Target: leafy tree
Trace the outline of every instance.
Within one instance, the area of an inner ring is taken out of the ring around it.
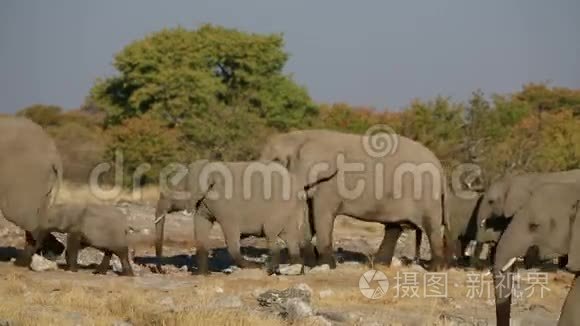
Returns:
[[[142,164],[150,164],[150,169],[144,174],[143,183],[157,181],[161,170],[170,163],[187,163],[183,154],[181,140],[181,134],[179,130],[175,129],[168,129],[163,122],[154,118],[150,115],[146,114],[141,116],[128,119],[121,124],[109,128],[106,133],[108,139],[105,157],[109,162],[115,162],[118,153],[122,155],[125,180],[127,184],[131,184],[133,174]]]
[[[253,34],[211,25],[204,25],[195,31],[182,28],[165,29],[130,44],[115,56],[113,65],[120,73],[113,77],[97,81],[91,92],[91,100],[106,110],[109,124],[119,124],[125,119],[148,113],[171,126],[178,126],[219,106],[241,106],[250,108],[270,125],[282,130],[299,125],[301,120],[317,113],[305,89],[295,84],[290,77],[281,73],[288,56],[283,49],[284,43],[281,35],[265,35]]]
[[[18,116],[22,116],[26,117],[40,125],[44,127],[53,126],[59,125],[61,117],[62,110],[59,106],[38,104],[22,109],[15,114]]]

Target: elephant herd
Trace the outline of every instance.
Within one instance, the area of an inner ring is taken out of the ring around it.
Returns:
[[[190,164],[184,177],[171,189],[162,189],[155,213],[156,255],[160,258],[163,253],[164,227],[167,213],[186,210],[193,214],[198,273],[208,273],[209,230],[216,221],[221,226],[229,253],[239,267],[250,267],[255,264],[244,260],[240,252],[240,239],[251,234],[266,238],[271,257],[268,269],[270,273],[278,273],[279,255],[278,238],[286,242],[292,263],[307,265],[326,264],[331,268],[336,268],[333,247],[333,227],[335,218],[340,215],[383,224],[385,232],[376,257],[379,263],[390,264],[398,238],[405,228],[416,229],[418,243],[424,231],[431,247],[430,269],[435,271],[491,254],[495,287],[497,325],[509,325],[511,298],[509,291],[499,291],[511,287],[515,258],[524,257],[527,268],[541,261],[559,258],[561,267],[579,275],[580,266],[580,170],[546,173],[509,174],[497,179],[482,193],[457,194],[448,188],[448,181],[441,163],[431,150],[416,141],[394,134],[358,135],[326,130],[301,130],[280,134],[268,139],[258,160],[251,162],[223,162],[199,160]],[[5,218],[26,230],[26,246],[14,264],[28,266],[34,253],[60,255],[65,249],[49,232],[56,231],[68,233],[66,260],[70,270],[76,270],[76,256],[81,246],[92,246],[104,250],[105,256],[98,271],[106,271],[112,254],[118,255],[123,264],[123,274],[132,275],[127,256],[126,224],[109,222],[124,219],[115,211],[89,205],[53,205],[62,177],[62,164],[55,144],[40,126],[24,118],[1,118],[0,123],[0,210]],[[580,290],[577,276],[562,309],[559,325],[579,325]],[[266,181],[264,175],[276,175]],[[263,177],[253,178],[252,173]]]

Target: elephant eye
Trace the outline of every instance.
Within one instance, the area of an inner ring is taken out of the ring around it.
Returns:
[[[493,204],[494,202],[494,200],[493,199],[489,199],[488,202],[489,204]]]
[[[529,223],[529,230],[532,232],[536,231],[539,227],[539,224],[535,223]]]

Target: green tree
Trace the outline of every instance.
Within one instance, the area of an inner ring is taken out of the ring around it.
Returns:
[[[195,31],[182,28],[165,29],[130,44],[115,56],[113,65],[120,72],[116,76],[97,81],[91,92],[91,99],[107,111],[107,124],[119,124],[125,119],[148,113],[171,126],[178,126],[197,116],[221,106],[243,106],[256,113],[270,125],[282,130],[300,125],[301,120],[316,115],[316,110],[305,89],[293,82],[290,76],[283,74],[282,70],[289,56],[283,49],[284,44],[281,34],[263,35],[253,34],[211,25],[204,25]]]

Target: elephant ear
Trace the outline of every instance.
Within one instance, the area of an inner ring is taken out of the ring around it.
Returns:
[[[580,206],[580,201],[577,201],[575,205],[575,215],[571,218],[572,223],[571,234],[568,255],[568,260],[567,269],[573,272],[580,272]]]
[[[290,159],[289,170],[298,174],[301,179],[305,181],[308,188],[321,182],[327,181],[335,176],[337,172],[336,157],[342,154],[324,147],[314,141],[308,141],[308,140],[301,143],[298,147],[294,156]]]
[[[504,208],[503,215],[506,217],[512,217],[516,214],[519,209],[521,209],[531,196],[533,191],[529,184],[523,183],[519,183],[509,182],[507,185],[507,189],[506,194],[504,198]]]

